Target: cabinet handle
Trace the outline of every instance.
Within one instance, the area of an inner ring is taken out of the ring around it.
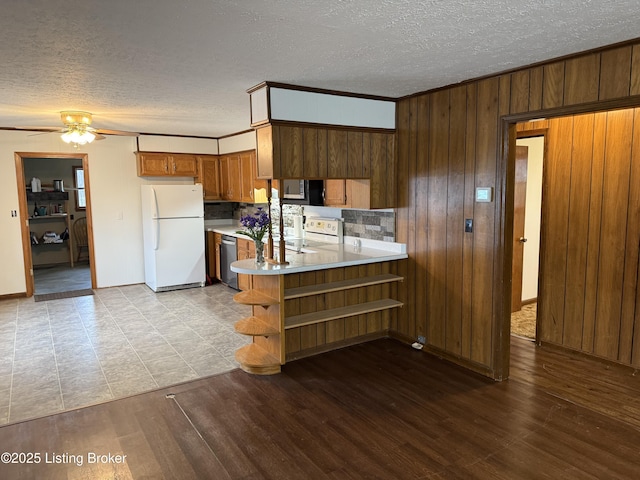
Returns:
[[[176,165],[177,164],[173,163],[173,171],[175,174],[176,170]]]
[[[168,173],[168,162],[167,164],[166,162],[164,167],[165,173]]]

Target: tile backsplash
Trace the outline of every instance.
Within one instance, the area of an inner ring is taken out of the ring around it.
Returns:
[[[344,219],[344,235],[382,241],[395,242],[395,212],[382,212],[366,210],[360,210],[346,209],[341,211]]]
[[[233,215],[233,203],[224,203],[204,203],[204,219],[207,220],[232,219]]]
[[[338,216],[338,212],[344,220],[344,235],[382,241],[395,242],[395,213],[391,211],[381,211],[346,209],[341,210],[331,209],[331,215],[324,212],[325,207],[309,207],[310,212],[305,212],[304,206],[283,204],[283,218],[285,227],[293,227],[293,216],[300,215]],[[265,207],[268,205],[252,205],[233,203],[211,203],[205,205],[205,219],[234,219],[239,221],[241,217],[254,212],[257,206]],[[275,233],[277,232],[279,221],[279,205],[273,204],[271,215]]]

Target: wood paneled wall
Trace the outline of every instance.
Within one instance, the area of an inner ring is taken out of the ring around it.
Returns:
[[[640,108],[612,111],[550,119],[547,137],[548,146],[545,164],[544,199],[542,217],[543,230],[541,264],[539,312],[539,337],[541,341],[560,345],[630,365],[640,366],[640,300],[637,279],[640,241]]]
[[[512,221],[509,217],[512,190],[513,160],[515,128],[507,129],[506,125],[528,119],[639,104],[640,86],[640,44],[628,44],[568,58],[403,99],[398,103],[397,182],[397,240],[406,243],[410,257],[402,274],[408,279],[398,298],[405,303],[391,332],[407,341],[426,336],[426,348],[498,380],[508,376],[509,339],[510,248]],[[475,187],[493,187],[495,200],[491,203],[474,203]],[[464,218],[474,219],[474,233],[464,233]],[[602,201],[617,205],[622,200],[616,196]],[[621,254],[619,248],[614,245],[611,255]],[[601,303],[602,314],[612,307]],[[612,130],[613,138],[623,135]],[[585,192],[575,191],[577,197]]]

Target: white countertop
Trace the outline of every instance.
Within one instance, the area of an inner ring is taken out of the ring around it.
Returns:
[[[351,244],[322,244],[321,246],[317,245],[307,248],[314,253],[297,253],[287,250],[286,255],[287,265],[277,265],[266,263],[257,266],[255,259],[239,260],[231,264],[231,270],[236,273],[256,275],[277,275],[335,268],[396,260],[406,259],[408,255],[404,253],[365,247],[358,248]]]
[[[307,253],[297,253],[292,250],[286,250],[287,265],[275,265],[267,263],[257,266],[254,259],[241,260],[231,263],[231,270],[237,273],[257,275],[276,275],[326,269],[404,259],[408,258],[405,244],[378,241],[345,236],[343,244],[335,244],[311,242],[302,249]],[[239,238],[250,238],[236,232],[243,229],[239,222],[224,220],[216,220],[212,221],[205,221],[205,229],[214,232]],[[274,242],[276,249],[278,245],[277,238]],[[360,247],[355,246],[354,242],[360,243]]]

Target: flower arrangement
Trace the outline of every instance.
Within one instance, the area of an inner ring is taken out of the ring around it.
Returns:
[[[266,211],[265,212],[261,206],[254,213],[241,217],[241,225],[246,229],[236,231],[236,233],[245,235],[247,236],[256,242],[262,242],[264,235],[267,231],[270,223],[269,217]]]

